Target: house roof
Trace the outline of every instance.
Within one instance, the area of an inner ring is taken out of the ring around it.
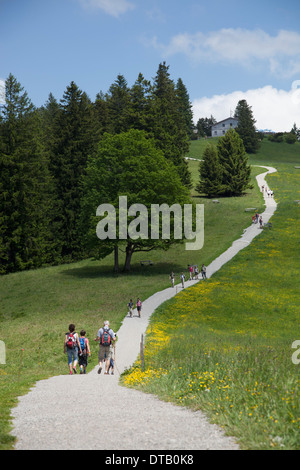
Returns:
[[[229,120],[233,120],[237,122],[238,122],[238,119],[234,117],[229,117],[216,123],[211,127],[213,127],[224,122]]]

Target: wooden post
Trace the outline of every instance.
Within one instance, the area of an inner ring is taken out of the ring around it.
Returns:
[[[141,364],[141,370],[144,371],[144,346],[143,333],[141,336],[140,350]]]

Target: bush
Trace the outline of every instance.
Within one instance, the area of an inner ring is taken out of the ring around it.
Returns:
[[[297,140],[297,136],[293,133],[292,132],[288,133],[279,132],[269,136],[268,139],[272,142],[280,143],[285,142],[290,144],[294,144]]]
[[[292,144],[296,143],[297,139],[297,136],[293,133],[286,133],[284,137],[285,142],[289,144]]]
[[[270,135],[268,139],[272,142],[280,143],[283,142],[284,138],[284,133],[280,132],[278,133],[276,133],[272,135]]]

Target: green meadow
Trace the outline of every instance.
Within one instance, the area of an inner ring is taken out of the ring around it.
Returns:
[[[295,450],[300,448],[300,403],[299,399],[300,355],[293,347],[294,341],[300,340],[300,297],[299,286],[300,264],[299,244],[300,222],[300,169],[295,168],[300,163],[300,145],[275,145],[265,140],[260,151],[250,162],[258,165],[265,164],[276,167],[278,171],[267,178],[268,185],[275,191],[278,208],[272,219],[273,229],[266,230],[209,280],[202,281],[164,304],[152,316],[148,331],[143,368],[139,362],[123,376],[123,383],[157,395],[161,398],[196,410],[200,409],[206,412],[211,421],[223,427],[226,433],[235,436],[242,449],[268,449]]]
[[[299,217],[300,205],[294,201],[300,199],[300,171],[294,168],[300,164],[300,144],[293,145],[272,143],[265,140],[259,153],[251,157],[250,164],[275,166],[279,171],[267,179],[273,190],[279,207],[272,219],[273,229],[263,231],[256,240],[210,279],[180,293],[177,297],[161,306],[152,317],[147,337],[144,371],[138,361],[123,377],[123,382],[181,405],[204,410],[212,421],[222,425],[228,434],[235,435],[244,449],[296,449],[299,444],[299,367],[292,362],[292,342],[300,338],[299,328],[300,296],[297,287],[299,276]],[[185,250],[184,244],[175,246],[168,251],[154,251],[147,254],[137,253],[133,255],[131,273],[114,274],[112,254],[101,261],[91,259],[79,262],[2,276],[0,288],[0,339],[5,342],[6,364],[0,364],[0,450],[13,448],[14,438],[10,433],[11,428],[10,411],[17,403],[17,397],[27,392],[36,381],[55,375],[68,373],[67,360],[63,353],[64,334],[70,323],[75,323],[77,332],[84,328],[92,344],[92,355],[88,368],[89,372],[97,362],[97,347],[92,341],[103,321],[109,319],[114,330],[118,329],[127,311],[126,306],[130,298],[145,299],[157,291],[170,286],[169,275],[173,269],[179,283],[179,273],[187,270],[188,264],[208,264],[231,245],[251,222],[252,214],[244,210],[254,206],[259,212],[263,211],[263,198],[255,184],[244,197],[236,198],[220,198],[218,203],[199,197],[194,189],[192,195],[196,202],[204,204],[205,234],[204,247],[198,252]],[[206,144],[204,140],[191,142],[190,158],[201,159]],[[189,164],[195,184],[198,177],[198,162],[191,160]],[[253,165],[252,170],[253,184],[256,175],[264,170]],[[151,259],[154,266],[140,266],[142,259]],[[124,261],[120,252],[120,265]]]

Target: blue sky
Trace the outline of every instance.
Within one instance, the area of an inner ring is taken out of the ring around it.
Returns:
[[[140,72],[151,81],[156,74],[159,63],[165,60],[175,83],[180,76],[186,86],[193,106],[194,120],[212,115],[218,120],[228,117],[240,99],[245,99],[252,108],[258,128],[270,128],[276,131],[290,129],[295,121],[300,128],[300,2],[296,0],[254,0],[250,2],[241,0],[121,0],[0,0],[0,79],[5,80],[11,72],[22,85],[35,105],[40,106],[46,102],[51,91],[58,101],[72,80],[93,100],[100,90],[106,92],[119,74],[123,74],[131,87]]]

